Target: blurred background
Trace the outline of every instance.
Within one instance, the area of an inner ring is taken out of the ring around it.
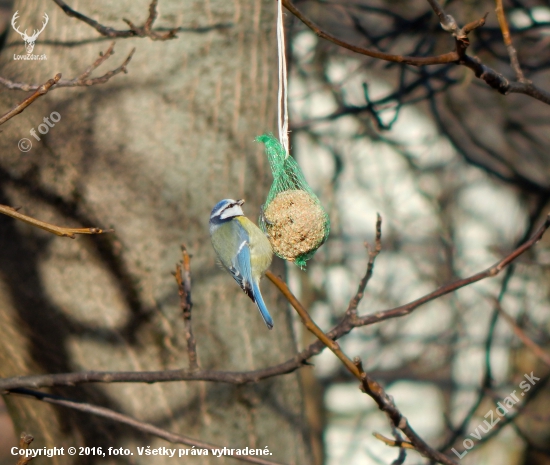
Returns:
[[[458,278],[469,276],[492,265],[530,236],[550,211],[550,107],[526,95],[500,95],[465,68],[451,64],[420,68],[390,63],[355,54],[319,38],[287,11],[291,151],[331,217],[331,236],[304,271],[288,266],[290,285],[323,330],[331,329],[343,315],[365,269],[368,257],[364,242],[373,243],[377,211],[382,216],[383,248],[359,310],[361,315],[402,305]],[[512,326],[499,316],[499,309],[507,313],[528,337],[550,355],[550,239],[549,235],[498,276],[475,284],[423,306],[408,316],[357,329],[340,341],[348,356],[360,356],[367,372],[384,385],[412,426],[432,447],[465,453],[464,438],[474,442],[460,464],[550,465],[550,408],[549,369],[514,333]],[[388,419],[358,387],[332,353],[326,351],[312,360],[316,368],[301,371],[314,463],[332,465],[418,464],[427,462],[414,452],[408,452],[405,462],[397,462],[398,452],[372,436],[376,432],[392,438]],[[426,0],[391,1],[361,0],[297,1],[293,3],[322,29],[352,44],[395,54],[431,57],[454,49],[453,39],[442,28]],[[503,3],[524,76],[550,91],[550,6],[545,2],[513,0]],[[509,78],[514,79],[492,1],[448,1],[443,6],[462,25],[489,13],[486,25],[471,33],[468,53]],[[486,415],[515,390],[520,399],[496,427],[484,433]],[[14,433],[5,409],[0,403],[0,454],[7,455]],[[1,18],[5,37],[12,11],[10,1],[1,2]],[[300,348],[313,340],[296,320],[294,327]],[[531,373],[539,379],[523,397],[520,385]],[[0,463],[14,463],[10,457]]]
[[[462,66],[442,65],[419,68],[394,64],[355,54],[318,37],[291,14],[286,15],[291,45],[290,92],[293,153],[330,212],[332,223],[330,242],[321,249],[306,275],[291,267],[292,282],[312,309],[315,320],[327,330],[338,322],[366,267],[365,240],[372,242],[377,211],[383,218],[383,248],[359,311],[364,314],[401,305],[453,280],[483,270],[508,253],[538,227],[550,210],[549,106],[522,95],[500,95]],[[490,438],[481,431],[481,441],[471,437],[489,410],[495,410],[496,402],[511,394],[531,371],[543,380],[549,369],[515,336],[510,325],[497,316],[496,301],[538,345],[548,353],[550,322],[550,240],[546,238],[499,277],[485,280],[426,305],[409,316],[354,331],[342,343],[347,354],[360,356],[371,375],[383,382],[413,426],[430,444],[442,447],[452,445],[462,455],[464,437],[474,440],[474,447],[459,462],[482,464],[550,464],[550,392],[547,383],[527,403],[524,396],[508,424]],[[295,1],[295,5],[322,30],[355,45],[408,56],[434,56],[452,50],[452,37],[443,31],[426,1]],[[366,402],[337,359],[327,350],[314,360],[326,416],[318,419],[318,434],[329,464],[383,464],[396,459],[398,453],[372,437],[373,431],[392,437],[386,417],[370,402]],[[550,8],[546,2],[503,2],[521,65],[526,77],[548,90],[550,59]],[[488,14],[486,25],[473,32],[468,53],[509,78],[514,79],[492,1],[470,2],[450,1],[443,6],[462,25]],[[411,452],[405,463],[425,463]]]

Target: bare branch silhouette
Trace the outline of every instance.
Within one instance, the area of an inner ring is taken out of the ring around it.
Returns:
[[[112,229],[108,229],[104,230],[96,227],[84,228],[79,228],[61,227],[44,222],[20,213],[15,208],[3,205],[0,205],[0,213],[11,217],[59,236],[68,237],[74,239],[76,234],[89,234],[87,235],[108,233],[115,231]]]
[[[53,0],[64,12],[67,16],[75,18],[89,25],[102,35],[111,38],[146,37],[152,40],[158,40],[163,41],[173,39],[177,37],[178,28],[174,28],[167,31],[152,30],[152,26],[158,15],[156,9],[159,0],[152,0],[149,9],[149,15],[143,26],[137,26],[129,20],[123,19],[131,28],[127,30],[117,30],[113,28],[102,25],[96,21],[72,9],[63,0]]]
[[[106,83],[113,77],[118,74],[128,72],[127,67],[135,51],[134,47],[121,65],[113,70],[109,71],[103,75],[92,79],[88,76],[114,53],[114,41],[105,52],[100,52],[99,57],[95,62],[84,70],[82,74],[75,78],[71,79],[61,79],[61,73],[56,76],[57,80],[47,88],[47,90],[65,87],[83,87]],[[0,84],[11,90],[20,90],[25,91],[40,90],[42,86],[34,84],[15,82],[0,76]]]
[[[40,401],[76,410],[107,419],[130,426],[139,431],[158,437],[175,444],[181,444],[211,451],[224,449],[224,447],[231,449],[226,446],[220,446],[201,441],[185,436],[173,433],[148,423],[137,420],[128,415],[122,414],[107,408],[87,403],[73,401],[57,396],[27,389],[12,390],[12,394],[17,395],[28,396]],[[274,462],[251,455],[225,455],[229,458],[249,463],[254,463],[260,465],[283,465],[278,462]],[[233,446],[233,450],[240,449]]]
[[[45,83],[36,87],[36,89],[29,89],[32,90],[36,90],[33,94],[26,98],[12,109],[0,117],[0,125],[3,124],[10,119],[24,111],[25,109],[35,101],[50,91],[50,89],[60,81],[62,74],[58,74],[52,79],[50,79]]]
[[[245,384],[292,372],[303,366],[309,358],[320,353],[326,345],[318,341],[311,344],[286,362],[266,368],[245,372],[238,372],[203,370],[192,371],[186,370],[177,370],[130,372],[110,372],[92,371],[24,376],[0,379],[0,391],[6,391],[18,388],[32,388],[62,386],[73,386],[77,384],[100,382],[100,383],[139,382],[145,383],[179,381],[210,381],[234,384]],[[442,286],[428,294],[407,304],[391,309],[379,311],[372,314],[353,318],[346,315],[333,329],[326,333],[327,343],[339,351],[338,343],[332,342],[347,334],[354,328],[374,324],[388,319],[401,317],[411,313],[422,305],[475,282],[498,275],[503,269],[536,244],[550,226],[550,216],[529,240],[491,267],[471,276]],[[270,272],[268,278],[273,277],[275,283],[283,283]],[[359,375],[358,368],[349,366],[351,370]],[[292,295],[284,292],[285,297],[292,299]],[[280,291],[285,290],[281,285]]]

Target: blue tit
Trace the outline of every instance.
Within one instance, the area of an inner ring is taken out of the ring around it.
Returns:
[[[269,330],[273,328],[273,321],[264,303],[259,286],[259,280],[271,264],[273,254],[270,242],[264,234],[254,223],[244,216],[242,207],[244,200],[224,199],[216,204],[211,213],[210,220],[210,233],[212,244],[223,267],[228,270],[241,288],[257,306]]]

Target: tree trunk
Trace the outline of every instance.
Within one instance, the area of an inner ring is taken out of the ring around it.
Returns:
[[[255,136],[275,129],[276,79],[275,1],[267,0],[159,1],[157,27],[184,26],[177,39],[165,42],[137,38],[116,40],[116,54],[104,63],[95,76],[119,66],[133,46],[137,49],[126,74],[117,75],[104,85],[54,90],[2,127],[0,174],[0,204],[23,206],[22,212],[59,225],[114,227],[115,234],[68,239],[56,237],[5,217],[0,217],[0,377],[85,370],[162,370],[188,367],[182,316],[172,271],[181,257],[180,244],[184,243],[192,254],[193,322],[201,368],[237,371],[256,369],[288,359],[296,350],[286,305],[264,281],[262,288],[276,325],[268,332],[253,303],[242,293],[228,274],[217,267],[208,234],[208,218],[214,203],[224,198],[246,198],[245,213],[255,221],[272,179],[267,163]],[[223,446],[270,448],[273,460],[302,464],[310,463],[302,418],[302,395],[296,374],[241,387],[202,382],[143,384],[91,384],[54,390],[64,396],[106,406],[169,430]],[[25,53],[23,40],[12,30],[1,56],[0,76],[17,81],[43,83],[60,71],[66,79],[79,76],[110,44],[88,25],[64,14],[52,1],[16,1],[20,30],[39,28],[45,11],[50,21],[38,39],[33,54],[47,53],[47,61],[18,61],[12,55]],[[135,455],[130,463],[147,463],[136,454],[136,446],[161,446],[167,443],[111,422],[14,396],[5,397],[16,427],[36,436],[34,447],[73,446],[129,447]],[[114,29],[125,29],[124,17],[141,26],[148,16],[148,1],[123,0],[117,1],[70,1],[70,7]],[[62,118],[38,142],[29,132],[55,111]],[[23,92],[3,90],[3,112],[25,97]],[[64,457],[53,458],[51,463],[93,463],[94,457]],[[28,153],[19,152],[16,142],[23,137],[34,145]],[[193,458],[195,464],[220,463],[210,456]],[[155,456],[155,464],[169,463]]]

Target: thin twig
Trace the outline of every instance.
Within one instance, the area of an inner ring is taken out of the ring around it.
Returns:
[[[468,34],[474,30],[485,25],[486,19],[489,13],[485,13],[483,17],[479,19],[472,21],[468,23],[461,29],[461,33],[458,36],[459,39],[465,39]]]
[[[57,85],[60,87],[70,87],[91,86],[105,83],[111,79],[114,76],[121,73],[128,74],[127,66],[131,60],[136,50],[137,49],[133,48],[122,64],[113,70],[109,71],[103,75],[95,78],[87,78],[91,71],[101,64],[106,58],[101,57],[80,76],[71,80],[63,80]],[[113,53],[112,50],[114,43],[108,48],[109,56]]]
[[[103,36],[111,38],[147,37],[153,40],[168,40],[176,38],[179,28],[175,28],[165,31],[151,30],[152,26],[157,17],[157,13],[156,9],[158,1],[153,0],[149,7],[149,15],[143,26],[137,26],[127,19],[123,20],[129,25],[130,29],[126,30],[118,30],[104,26],[98,22],[72,9],[63,0],[53,0],[64,12],[67,16],[76,18],[92,27]]]
[[[182,310],[185,328],[185,337],[187,342],[189,365],[189,370],[197,370],[199,367],[196,349],[196,341],[194,337],[192,329],[191,312],[193,305],[191,298],[191,284],[190,261],[190,256],[187,251],[186,247],[182,244],[181,248],[182,252],[182,262],[176,265],[175,277],[178,285],[178,292],[180,299],[180,306]]]
[[[38,400],[48,403],[62,406],[90,414],[109,419],[116,422],[128,425],[138,430],[166,440],[172,443],[185,445],[210,450],[208,451],[221,450],[225,447],[215,445],[201,441],[185,436],[173,433],[155,426],[149,423],[143,422],[129,416],[104,407],[97,406],[92,404],[73,401],[62,398],[62,397],[26,389],[18,389],[10,392],[10,394],[14,394],[33,397]],[[262,465],[283,465],[279,463],[249,455],[227,455],[227,457],[251,463]]]
[[[3,205],[0,205],[0,213],[11,217],[59,236],[68,237],[74,239],[76,234],[101,234],[115,231],[112,229],[102,229],[93,227],[89,228],[73,228],[56,226],[19,213],[15,208]]]
[[[173,28],[166,32],[153,31],[151,28],[158,15],[157,14],[156,7],[158,2],[157,0],[153,0],[150,5],[149,10],[149,16],[145,23],[143,27],[135,26],[130,20],[124,19],[136,36],[141,37],[147,37],[153,40],[161,40],[161,41],[173,39],[177,37],[176,34],[180,28]]]
[[[408,447],[400,447],[398,457],[393,461],[391,465],[403,465],[406,459],[407,454],[406,453]],[[392,428],[392,433],[395,439],[396,444],[403,444],[404,442],[399,430],[397,428],[393,427]],[[413,448],[414,450],[414,445]]]
[[[530,338],[527,335],[517,324],[514,319],[503,310],[502,306],[498,300],[494,298],[494,303],[497,309],[500,314],[504,319],[511,327],[514,333],[525,345],[528,348],[534,353],[534,355],[547,365],[550,366],[550,354],[546,353],[543,349]]]
[[[503,40],[510,58],[510,62],[513,69],[519,82],[525,82],[526,80],[521,69],[517,55],[517,52],[512,43],[511,37],[503,6],[502,0],[495,0],[496,4],[496,8],[495,9],[501,31],[503,36]]]
[[[443,9],[436,0],[428,0],[428,2],[434,11],[438,16],[443,29],[456,35],[458,31],[458,26],[454,18],[450,15],[446,14]]]
[[[26,433],[27,432],[22,432],[20,436],[19,449],[26,450],[35,438],[31,435]],[[16,464],[17,465],[25,465],[29,463],[34,458],[31,454],[30,456],[20,456]]]
[[[365,243],[369,256],[366,273],[359,283],[358,289],[354,297],[350,300],[346,314],[350,316],[352,319],[356,317],[359,303],[362,299],[367,285],[373,274],[375,260],[382,248],[381,239],[381,232],[382,220],[381,215],[377,213],[375,244],[374,248],[371,248],[369,244]]]
[[[28,89],[31,90],[36,90],[33,94],[26,98],[12,109],[2,116],[0,118],[0,125],[5,123],[7,121],[23,111],[36,100],[47,93],[50,89],[60,81],[62,75],[59,72],[53,79],[49,79],[46,83],[40,85],[35,89]]]
[[[391,447],[397,447],[409,449],[415,449],[413,445],[410,442],[406,441],[399,441],[390,439],[378,433],[374,432],[373,435],[375,437],[386,444],[387,445]]]
[[[133,48],[122,64],[114,70],[109,71],[103,75],[95,78],[89,78],[90,74],[114,53],[114,41],[105,52],[100,52],[99,58],[82,72],[78,77],[71,79],[59,79],[51,86],[52,90],[63,87],[72,87],[89,86],[106,83],[114,76],[121,73],[128,73],[127,66],[135,52],[135,48]],[[36,84],[21,83],[12,81],[0,76],[0,84],[11,90],[20,90],[27,91],[36,90],[41,87]],[[58,76],[61,77],[60,73]]]
[[[94,63],[89,66],[79,77],[74,79],[82,80],[86,79],[90,75],[92,71],[96,69],[114,53],[114,48],[115,42],[113,41],[105,52],[100,52],[99,56]]]
[[[397,408],[391,397],[387,395],[381,385],[367,375],[363,368],[360,358],[356,357],[353,361],[359,372],[362,390],[375,400],[380,409],[386,413],[395,427],[400,429],[408,438],[416,451],[428,458],[439,463],[449,465],[456,465],[456,462],[440,452],[430,447],[412,428],[409,424],[407,419]]]

